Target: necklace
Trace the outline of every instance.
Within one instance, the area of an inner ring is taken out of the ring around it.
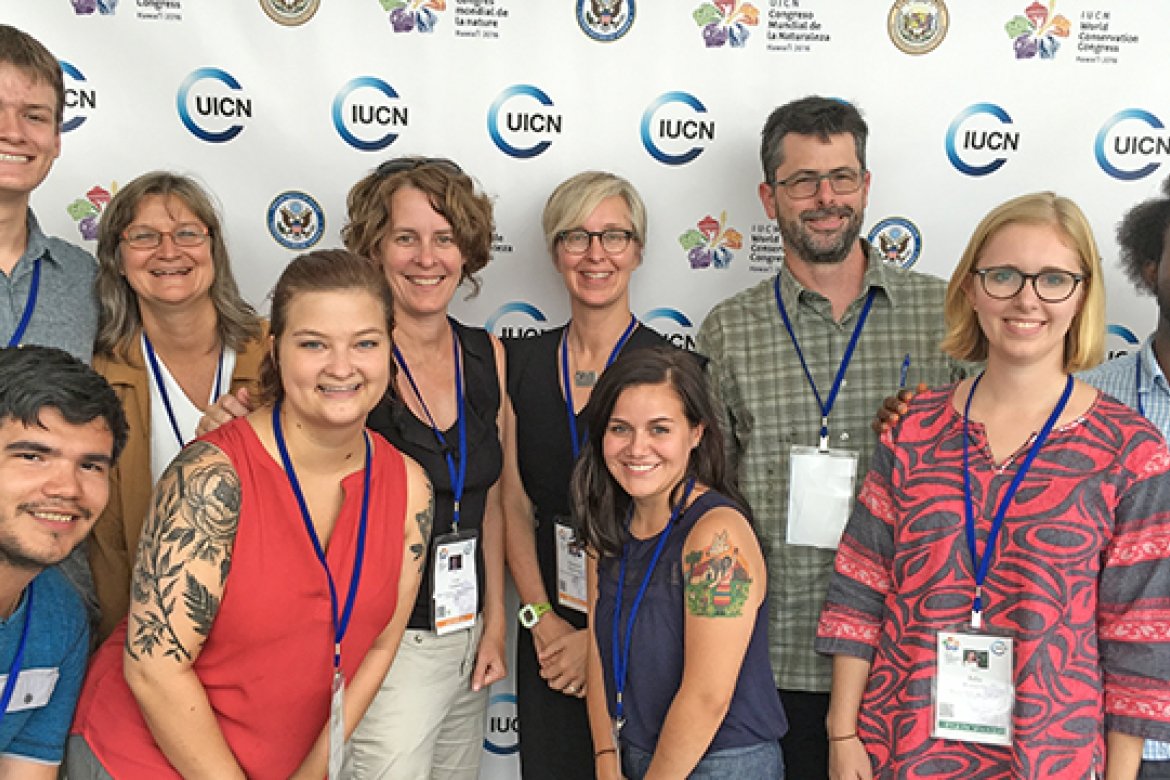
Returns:
[[[574,384],[578,387],[591,387],[595,385],[597,380],[597,375],[596,371],[588,370],[578,370],[574,372]]]

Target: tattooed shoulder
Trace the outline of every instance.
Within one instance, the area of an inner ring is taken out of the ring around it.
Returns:
[[[723,528],[714,534],[709,544],[704,549],[687,549],[684,559],[686,603],[689,614],[700,617],[739,617],[748,599],[752,582],[747,561],[741,550],[730,541],[728,528]]]
[[[126,647],[132,657],[160,655],[180,661],[194,660],[194,642],[182,638],[193,632],[198,643],[207,636],[218,610],[223,587],[229,571],[241,505],[240,481],[233,467],[218,447],[198,441],[184,448],[163,474],[155,488],[152,507],[141,536],[131,587],[131,618]],[[175,621],[186,619],[181,627]]]
[[[435,507],[434,493],[429,481],[425,481],[428,494],[426,507],[421,511],[416,513],[415,520],[418,525],[421,541],[411,544],[410,548],[413,559],[419,566],[421,572],[425,565],[425,552],[429,543],[432,531]]]

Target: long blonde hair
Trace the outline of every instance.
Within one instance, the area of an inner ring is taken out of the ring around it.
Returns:
[[[1071,324],[1065,340],[1064,369],[1071,373],[1098,365],[1104,357],[1105,324],[1105,299],[1100,255],[1089,222],[1074,201],[1051,192],[1038,192],[1017,197],[998,206],[986,215],[975,229],[949,282],[944,307],[946,334],[941,344],[942,351],[959,360],[981,362],[988,358],[988,342],[966,293],[966,288],[981,253],[993,235],[1006,226],[1015,224],[1051,226],[1059,232],[1065,243],[1079,255],[1081,268],[1086,277],[1081,283],[1085,290],[1081,307]]]

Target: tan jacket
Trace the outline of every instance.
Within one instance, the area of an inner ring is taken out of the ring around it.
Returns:
[[[129,429],[128,441],[111,475],[109,500],[105,510],[96,523],[88,541],[88,555],[101,614],[97,640],[103,642],[128,612],[132,569],[152,492],[150,433],[151,412],[149,375],[139,339],[132,341],[128,362],[103,356],[94,356],[93,366],[111,385],[122,402]],[[267,324],[258,340],[248,342],[237,356],[231,383],[231,391],[247,386],[255,392],[258,382],[260,365],[267,348]]]

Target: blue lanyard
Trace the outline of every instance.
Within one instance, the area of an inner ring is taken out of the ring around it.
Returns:
[[[281,402],[277,401],[272,410],[272,422],[275,440],[287,478],[297,501],[302,519],[318,559],[325,571],[330,593],[332,624],[334,635],[334,671],[339,671],[341,667],[341,643],[346,632],[355,602],[362,569],[368,521],[371,472],[371,446],[369,435],[365,434],[365,457],[363,494],[354,565],[348,593],[342,613],[339,618],[336,587],[322,546],[313,525],[311,516],[286,446],[280,423],[280,412]]]
[[[774,292],[779,311],[796,353],[822,413],[819,441],[819,450],[826,453],[829,448],[829,437],[828,420],[862,330],[872,307],[876,292],[875,288],[870,289],[865,303],[844,354],[836,375],[827,400],[823,400],[816,385],[799,344],[781,296],[780,277],[778,273],[774,279]]]
[[[2,694],[0,694],[0,724],[6,714],[13,695],[16,683],[23,666],[23,658],[28,635],[33,604],[34,580],[29,583],[26,592],[25,611],[22,630],[16,653],[6,679]]]
[[[572,385],[569,374],[568,346],[567,342],[571,321],[566,327],[561,342],[561,375],[571,440],[572,455],[575,462],[580,450],[580,440],[587,434],[584,430],[578,435],[572,392]],[[637,318],[631,315],[631,320],[615,345],[606,362],[606,369],[616,360],[621,351],[632,335],[638,323]]]
[[[974,380],[964,409],[963,426],[963,470],[967,544],[974,571],[975,589],[971,622],[973,628],[981,629],[983,604],[982,587],[990,567],[998,535],[1001,529],[1009,506],[1038,452],[1047,439],[1069,400],[1074,384],[1073,376],[1068,376],[1064,390],[1057,404],[1031,445],[1008,488],[1003,495],[994,516],[982,557],[977,556],[975,517],[972,495],[969,461],[969,434],[968,427],[971,402],[983,373]]]
[[[443,433],[438,427],[402,354],[396,345],[393,349],[393,356],[403,371],[430,425],[445,458],[453,494],[453,512],[452,531],[457,534],[459,530],[461,500],[464,493],[468,457],[466,429],[465,397],[461,367],[461,345],[453,324],[452,326],[453,352],[457,406],[458,455],[459,464],[457,469],[450,448]]]
[[[619,730],[625,724],[623,695],[627,677],[632,631],[636,616],[657,563],[681,513],[686,506],[695,484],[695,478],[691,476],[686,483],[682,497],[672,510],[667,525],[661,533],[641,584],[631,605],[626,624],[623,641],[620,629],[623,593],[627,568],[629,541],[624,545],[619,570],[612,624],[612,646],[616,709],[616,725]]]
[[[160,365],[149,338],[144,329],[142,333],[145,352],[158,390],[174,434],[181,450],[185,446],[186,442],[182,436],[176,416],[167,391]],[[218,399],[221,394],[221,386],[223,366],[224,349],[221,344],[212,400]]]
[[[15,330],[7,343],[8,348],[19,346],[36,307],[39,290],[42,261],[39,257],[35,262],[29,292],[21,318]]]

